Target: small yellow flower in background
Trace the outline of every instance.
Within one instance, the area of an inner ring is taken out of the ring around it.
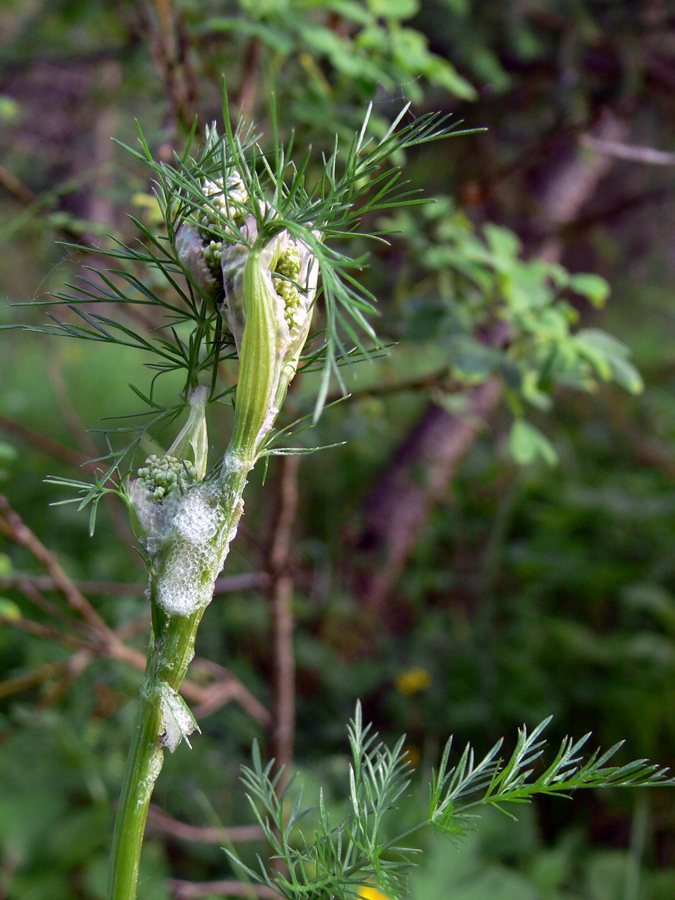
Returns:
[[[142,217],[146,224],[153,225],[159,225],[164,223],[162,212],[158,199],[154,194],[143,192],[137,192],[132,195],[131,201],[133,205],[142,211]]]
[[[376,887],[372,885],[364,885],[359,887],[358,892],[358,897],[362,898],[362,900],[389,900],[391,899]]]
[[[416,745],[412,744],[405,747],[405,755],[407,763],[413,768],[417,768],[421,762],[422,754],[420,748]]]
[[[406,670],[399,675],[395,682],[396,689],[402,694],[406,696],[411,696],[424,690],[429,687],[432,681],[432,677],[428,671],[421,667],[413,667]]]

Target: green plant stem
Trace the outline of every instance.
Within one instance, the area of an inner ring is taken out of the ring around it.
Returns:
[[[162,699],[159,687],[161,679],[160,670],[168,668],[160,662],[162,655],[153,636],[152,643],[142,684],[133,740],[128,756],[113,837],[108,892],[109,900],[131,900],[135,898],[139,864],[148,808],[153,789],[162,766],[164,751],[159,742],[162,722]],[[194,642],[195,632],[203,610],[188,618],[173,616],[170,624],[171,638],[169,642],[177,647],[178,653],[185,658]],[[171,686],[178,690],[182,679],[174,678]]]
[[[107,895],[108,900],[135,900],[141,851],[150,799],[163,764],[164,748],[162,744],[163,726],[162,689],[165,684],[175,691],[179,690],[194,654],[194,646],[197,630],[205,609],[203,605],[187,616],[167,615],[156,601],[162,573],[151,579],[152,617],[152,635],[147,664],[140,691],[140,700],[132,743],[127,760],[113,837]],[[224,473],[222,484],[222,500],[227,506],[221,528],[213,540],[220,541],[224,555],[236,530],[242,509],[242,497],[250,467]],[[203,576],[214,583],[219,571],[204,571]]]

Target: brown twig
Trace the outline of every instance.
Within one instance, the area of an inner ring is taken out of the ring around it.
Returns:
[[[190,882],[170,878],[167,882],[169,889],[173,891],[176,900],[195,900],[199,898],[213,896],[249,897],[253,899],[260,898],[264,900],[280,900],[281,895],[265,885],[255,884],[250,884],[233,880],[227,880],[207,882]]]
[[[259,70],[262,53],[262,45],[260,39],[254,36],[249,42],[244,57],[242,78],[236,104],[239,108],[240,117],[244,119],[251,119],[253,116],[260,73]]]
[[[59,461],[73,467],[87,466],[87,459],[75,451],[44,435],[32,431],[19,423],[0,413],[0,429],[18,437],[29,445]]]
[[[83,649],[71,655],[57,681],[49,687],[44,696],[36,706],[37,711],[41,711],[49,707],[66,694],[72,685],[87,668],[96,654],[89,650]]]
[[[22,203],[28,205],[32,203],[37,199],[37,195],[14,175],[10,170],[0,165],[0,185],[11,195]]]
[[[71,607],[78,612],[87,623],[99,634],[114,634],[107,624],[61,568],[54,554],[48,550],[37,537],[25,524],[19,515],[13,510],[5,496],[0,493],[0,513],[9,529],[3,526],[3,519],[0,519],[0,529],[15,542],[25,547],[46,570],[54,580],[56,588],[61,592]]]
[[[80,614],[87,626],[88,639],[65,633],[51,626],[40,624],[24,618],[15,619],[5,616],[0,617],[0,621],[19,627],[38,636],[57,640],[76,649],[86,649],[93,655],[106,656],[123,662],[140,671],[144,671],[146,660],[145,655],[123,643],[120,637],[95,610],[83,594],[60,566],[54,554],[49,551],[12,508],[4,495],[0,494],[0,532],[15,542],[27,548],[32,554],[48,571],[55,589],[62,593],[71,608]],[[264,726],[270,724],[270,714],[251,692],[231,673],[227,672],[222,678],[205,687],[187,680],[183,684],[181,691],[187,699],[198,704],[202,716],[210,713],[233,700],[239,703],[253,718]]]
[[[151,803],[148,814],[148,823],[154,830],[170,836],[179,840],[220,845],[225,844],[261,840],[265,834],[259,825],[252,825],[229,827],[197,826],[186,824],[172,817],[158,806]]]
[[[154,30],[151,34],[150,44],[152,55],[163,82],[166,95],[169,102],[172,119],[188,133],[192,127],[198,90],[198,83],[190,57],[189,35],[181,17],[171,6],[170,0],[153,0],[152,4],[155,13]]]
[[[269,554],[269,566],[272,583],[270,592],[272,601],[274,661],[274,677],[273,750],[277,768],[284,771],[277,785],[278,791],[282,792],[288,780],[293,757],[295,722],[295,661],[293,643],[294,622],[292,604],[294,586],[289,567],[292,528],[297,509],[299,456],[282,456],[280,468],[277,514]]]
[[[0,614],[0,624],[19,628],[34,636],[52,641],[56,640],[70,648],[89,654],[86,658],[80,657],[76,669],[76,676],[82,673],[86,667],[94,658],[102,656],[120,661],[141,672],[145,670],[146,660],[145,655],[123,644],[115,632],[111,632],[115,641],[107,639],[98,642],[66,633],[48,624],[40,623],[22,616],[17,617]],[[235,701],[253,718],[266,728],[271,723],[271,715],[255,696],[232,674],[228,673],[228,677],[217,680],[206,686],[198,684],[191,680],[185,679],[180,692],[190,701],[198,705],[194,712],[198,718],[203,718],[230,702]],[[199,667],[200,660],[195,660],[193,666]]]
[[[253,589],[264,589],[270,586],[271,580],[269,573],[260,571],[244,573],[223,577],[218,579],[215,586],[214,595],[220,595],[232,592]],[[72,582],[80,592],[90,595],[135,596],[144,594],[146,589],[145,585],[136,583],[78,580]],[[54,578],[48,576],[17,574],[0,576],[0,590],[6,590],[15,586],[23,590],[22,583],[30,583],[38,591],[58,590],[58,585]]]
[[[21,616],[7,615],[0,612],[0,625],[16,627],[30,634],[52,641],[56,640],[74,649],[97,649],[93,643],[83,638],[68,634],[51,625],[37,622],[32,619]]]
[[[249,715],[265,727],[269,726],[272,718],[270,713],[232,672],[212,661],[196,657],[192,664],[193,675],[202,670],[213,676],[215,680],[205,688],[199,698],[194,697],[200,705],[194,711],[197,719],[204,718],[232,700],[236,701]]]
[[[618,141],[604,140],[588,135],[581,135],[580,142],[582,146],[601,154],[617,159],[650,165],[667,166],[675,166],[675,153],[656,149],[651,147],[629,145]]]
[[[0,701],[17,693],[21,693],[30,689],[38,686],[44,682],[62,674],[68,665],[66,660],[53,663],[46,663],[31,671],[25,674],[6,679],[0,683]]]
[[[80,630],[84,627],[82,622],[67,614],[56,604],[46,598],[30,578],[18,577],[13,585],[39,609],[55,620],[59,620],[70,628],[74,628]]]

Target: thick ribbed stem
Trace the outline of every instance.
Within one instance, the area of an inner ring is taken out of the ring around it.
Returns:
[[[187,616],[165,614],[156,599],[161,593],[162,580],[173,578],[172,571],[162,570],[151,581],[153,620],[153,633],[146,669],[141,686],[139,706],[133,740],[126,765],[113,839],[107,896],[108,900],[135,900],[141,850],[150,799],[162,766],[164,750],[162,742],[165,731],[163,698],[167,686],[174,691],[179,691],[193,655],[196,632],[206,607],[202,605]],[[227,506],[221,528],[212,540],[219,542],[222,553],[215,554],[219,562],[218,571],[203,571],[202,578],[215,582],[230,542],[236,530],[242,509],[242,497],[248,473],[241,468],[225,473],[222,484],[222,497]]]

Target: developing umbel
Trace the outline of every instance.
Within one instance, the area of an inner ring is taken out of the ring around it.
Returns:
[[[243,272],[250,253],[258,239],[258,226],[255,216],[250,214],[250,198],[239,172],[235,172],[228,177],[225,189],[222,179],[205,180],[202,186],[205,202],[195,217],[199,227],[187,222],[181,224],[176,237],[176,247],[179,259],[200,289],[211,299],[224,306],[232,332],[239,348],[243,326]],[[311,306],[316,288],[317,266],[303,265],[303,257],[311,257],[311,251],[305,244],[294,240],[284,231],[271,240],[279,242],[277,251],[270,262],[274,288],[284,304],[284,317],[290,329],[302,328],[306,316],[299,308]],[[269,214],[269,208],[265,201],[259,201],[259,211]]]
[[[220,260],[224,245],[242,240],[237,230],[243,225],[245,218],[244,204],[248,201],[248,194],[238,172],[227,178],[227,187],[224,191],[222,180],[206,180],[202,187],[205,200],[195,215],[197,226],[187,221],[182,223],[176,234],[176,249],[178,258],[201,292],[211,299],[218,300],[223,291],[223,278]],[[228,222],[234,223],[236,232]]]
[[[225,180],[204,180],[202,205],[190,222],[184,222],[177,233],[176,244],[179,259],[192,281],[225,315],[238,351],[240,366],[236,403],[234,444],[228,456],[254,460],[273,424],[290,382],[294,376],[309,332],[318,278],[318,263],[308,243],[293,239],[286,229],[274,229],[276,213],[264,199],[250,196],[239,173],[235,171]],[[318,240],[320,234],[313,232],[312,238]]]
[[[155,501],[160,501],[169,495],[178,496],[185,493],[191,483],[197,480],[198,474],[195,466],[170,455],[160,458],[153,454],[145,460],[145,465],[138,470],[138,481],[150,491]]]

